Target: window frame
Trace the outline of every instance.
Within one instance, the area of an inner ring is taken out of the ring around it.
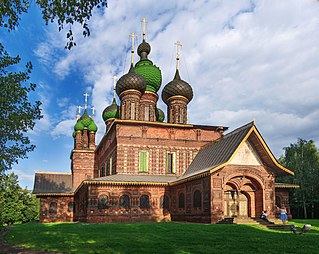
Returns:
[[[174,152],[166,152],[166,173],[173,174],[177,173],[176,172],[176,153]],[[169,156],[172,156],[171,161],[171,167],[170,169],[169,160]]]
[[[139,172],[142,173],[148,172],[148,151],[142,150],[140,150],[139,153]],[[143,156],[145,155],[144,161],[145,160],[144,162],[143,160],[143,165],[145,165],[145,169],[144,166],[142,169],[142,159],[141,155],[144,154]]]

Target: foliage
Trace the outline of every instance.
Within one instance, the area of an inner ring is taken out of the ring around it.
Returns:
[[[248,225],[214,225],[198,224],[176,223],[136,223],[132,224],[120,223],[103,224],[65,223],[48,223],[44,224],[36,223],[27,223],[29,224],[16,225],[6,238],[6,240],[20,246],[41,250],[45,249],[58,252],[67,253],[171,253],[246,253],[260,253],[277,254],[278,252],[289,253],[317,253],[319,246],[319,241],[317,241],[319,234],[319,228],[313,227],[309,233],[301,236],[297,236],[288,231],[272,231],[261,227]],[[308,224],[312,224],[310,220]]]
[[[310,209],[312,218],[314,217],[314,205],[319,203],[319,152],[314,142],[315,141],[310,140],[298,139],[297,143],[296,143],[284,148],[286,154],[278,160],[284,165],[284,166],[293,170],[295,174],[294,176],[286,177],[279,180],[283,181],[298,184],[301,188],[293,190],[291,202],[292,206],[298,206],[303,208],[304,212],[304,217],[307,218],[307,210]]]
[[[23,223],[28,222],[34,220],[38,218],[39,205],[39,201],[27,190],[20,187],[18,183],[18,177],[12,173],[8,175],[0,174],[0,227],[16,223]]]
[[[72,26],[76,23],[80,24],[83,29],[83,36],[85,37],[90,35],[90,31],[88,23],[94,9],[95,8],[107,7],[107,0],[85,0],[87,1],[79,0],[36,0],[35,2],[40,8],[42,12],[42,16],[47,25],[50,22],[57,22],[59,31],[61,31],[66,26],[70,27],[67,34],[68,41],[65,48],[71,49],[75,44],[72,30]],[[1,1],[0,10],[0,26],[13,30],[18,26],[21,14],[26,13],[31,3],[31,0],[14,0],[10,1]]]
[[[19,158],[26,158],[26,154],[34,149],[34,145],[31,145],[29,138],[25,135],[28,130],[32,130],[35,124],[35,120],[41,118],[40,106],[41,102],[37,101],[32,104],[28,97],[29,93],[35,89],[35,84],[25,85],[31,72],[32,66],[30,62],[27,63],[23,72],[13,72],[12,70],[20,61],[19,56],[13,57],[9,56],[0,43],[0,114],[0,172],[10,169],[13,164],[17,162]]]

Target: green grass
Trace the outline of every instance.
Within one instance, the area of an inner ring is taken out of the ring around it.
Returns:
[[[304,235],[295,235],[290,232],[271,231],[258,226],[240,225],[215,225],[172,223],[147,223],[125,224],[91,224],[53,223],[47,224],[33,223],[16,225],[6,237],[7,242],[20,246],[34,249],[56,251],[64,253],[172,253],[180,254],[193,253],[265,253],[269,254],[274,253],[318,253],[319,245],[319,220],[296,220],[292,222],[301,226],[306,223],[313,225],[312,230]]]

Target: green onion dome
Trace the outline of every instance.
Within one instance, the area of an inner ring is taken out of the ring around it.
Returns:
[[[134,68],[136,73],[140,74],[145,79],[146,83],[146,91],[157,92],[159,89],[161,85],[162,81],[162,76],[160,68],[155,65],[153,65],[152,61],[151,61],[147,59],[143,59],[136,63],[135,68]]]
[[[91,132],[97,132],[98,128],[94,121],[92,119],[92,121],[88,127],[88,131]]]
[[[76,136],[76,131],[73,131],[72,135],[74,139]]]
[[[84,127],[88,127],[91,123],[93,121],[87,113],[86,108],[83,114],[80,119],[82,123],[84,126]]]
[[[77,131],[82,131],[84,128],[84,126],[80,118],[78,121],[77,119],[77,122],[74,127],[74,131],[76,132]]]
[[[191,101],[193,97],[193,91],[191,86],[186,82],[181,79],[179,73],[178,69],[177,68],[174,79],[170,82],[163,88],[162,95],[162,100],[167,104],[169,98],[173,97],[174,96],[181,96],[185,97],[189,101]]]
[[[151,47],[149,43],[147,43],[144,38],[142,42],[138,47],[137,52],[140,57],[140,61],[136,63],[135,68],[135,72],[141,75],[145,79],[146,83],[146,90],[149,91],[154,92],[156,93],[159,89],[161,85],[162,81],[162,76],[160,68],[155,65],[153,65],[153,62],[148,59],[148,55],[151,51]]]
[[[156,121],[161,122],[163,122],[165,118],[165,114],[164,113],[161,109],[157,108],[156,109]]]
[[[114,97],[112,104],[104,109],[103,114],[102,112],[102,117],[104,121],[109,120],[107,119],[115,118],[119,119],[119,107],[116,103],[116,101]]]
[[[116,85],[116,92],[118,96],[124,91],[132,89],[140,91],[142,93],[144,93],[146,89],[146,82],[144,78],[140,75],[135,72],[134,69],[133,64],[132,64],[128,73],[122,76],[118,81]]]

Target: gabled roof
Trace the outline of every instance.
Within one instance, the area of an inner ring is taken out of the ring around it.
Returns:
[[[254,122],[251,122],[229,133],[223,137],[207,145],[200,150],[182,177],[182,179],[209,171],[212,173],[225,166],[229,163],[241,146],[248,140],[250,141],[256,150],[262,161],[264,165],[268,166],[271,169],[278,175],[287,174],[294,174],[293,172],[285,168],[279,164],[273,155],[254,124]]]
[[[49,172],[37,172],[35,175],[35,179],[33,191],[33,194],[68,194],[72,193],[72,175],[69,173],[63,173],[59,172],[55,173]]]

